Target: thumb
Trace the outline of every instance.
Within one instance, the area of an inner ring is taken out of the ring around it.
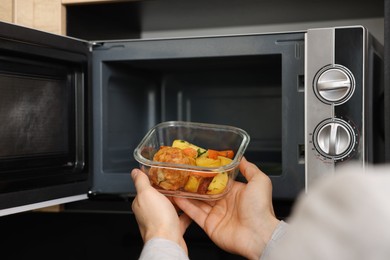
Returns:
[[[150,183],[149,179],[146,175],[145,173],[138,169],[133,169],[131,173],[131,176],[135,186],[137,193],[139,193],[143,190],[151,186]]]
[[[240,171],[244,177],[245,177],[248,182],[252,180],[255,176],[265,176],[265,174],[254,164],[248,161],[247,161],[245,157],[243,157],[240,163],[239,167]]]

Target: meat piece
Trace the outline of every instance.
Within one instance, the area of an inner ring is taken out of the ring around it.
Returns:
[[[212,178],[203,178],[203,179],[198,188],[198,191],[196,191],[200,194],[206,194],[207,192],[208,187],[211,182],[214,179]]]
[[[189,176],[189,172],[184,170],[176,170],[165,168],[160,168],[152,167],[150,170],[151,182],[161,187],[166,190],[177,190],[181,188],[185,185],[188,180]],[[163,147],[154,155],[153,159],[154,161],[165,162],[169,163],[190,165],[195,166],[196,164],[195,159],[191,157],[186,155],[180,148],[170,147]]]

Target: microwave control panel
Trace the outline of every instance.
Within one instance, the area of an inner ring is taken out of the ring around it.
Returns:
[[[364,100],[364,85],[366,30],[362,27],[346,27],[342,28],[315,29],[309,30],[306,35],[305,60],[306,71],[305,86],[305,142],[306,146],[305,171],[306,191],[322,176],[334,173],[337,165],[350,161],[356,161],[364,165],[364,128],[364,120],[363,115],[365,107]]]

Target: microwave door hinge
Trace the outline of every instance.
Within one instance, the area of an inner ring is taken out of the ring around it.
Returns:
[[[89,52],[92,52],[95,47],[102,46],[103,44],[103,42],[89,42]]]

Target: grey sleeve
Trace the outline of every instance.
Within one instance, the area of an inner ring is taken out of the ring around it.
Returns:
[[[278,248],[278,245],[280,241],[284,236],[285,235],[288,228],[288,224],[286,222],[282,221],[280,221],[280,222],[274,231],[269,242],[267,244],[263,251],[262,256],[261,254],[260,260],[268,260],[270,259],[270,255],[272,251]]]
[[[363,170],[360,165],[350,166],[339,168],[335,174],[325,177],[316,183],[308,193],[303,194],[299,197],[289,218],[288,230],[283,233],[283,227],[275,231],[271,240],[266,247],[262,260],[283,260],[288,259],[311,260],[327,260],[331,259],[356,260],[365,260],[369,259],[390,260],[390,226],[383,223],[389,223],[390,215],[390,166],[384,166],[372,168],[368,166]]]
[[[176,243],[172,241],[166,239],[160,238],[153,238],[145,243],[139,259],[142,260],[169,260],[173,259],[178,260],[187,260],[189,259],[187,255],[181,247]]]

